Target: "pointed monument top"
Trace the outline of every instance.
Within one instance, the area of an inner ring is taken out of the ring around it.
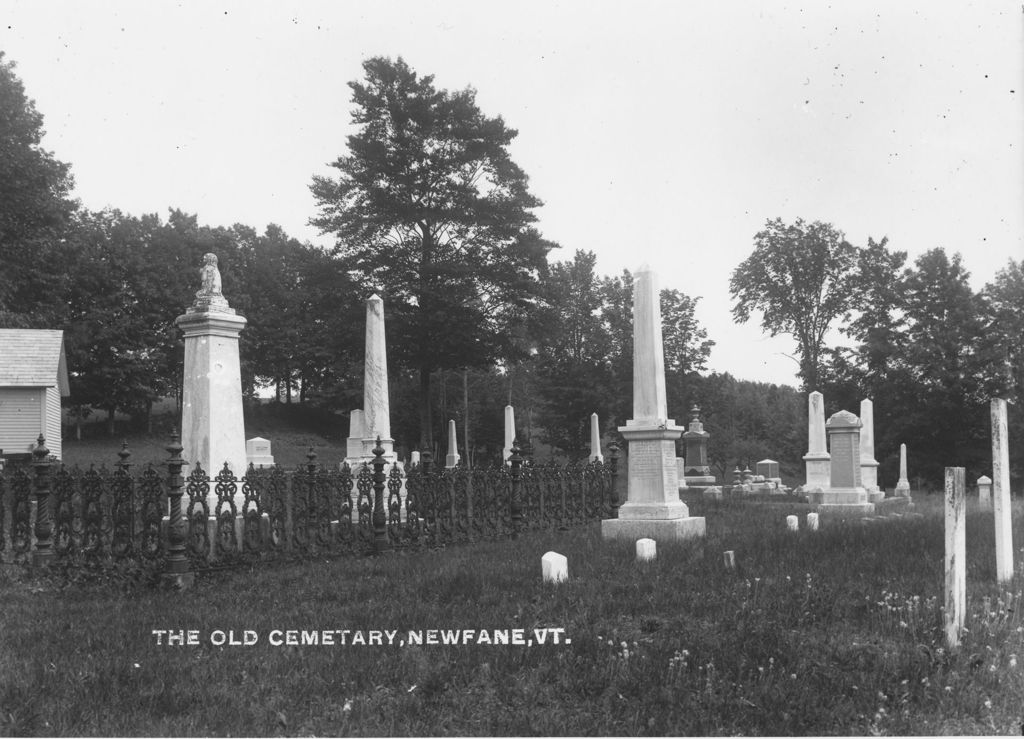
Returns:
[[[382,298],[376,293],[373,293],[367,300],[367,302],[383,302]]]

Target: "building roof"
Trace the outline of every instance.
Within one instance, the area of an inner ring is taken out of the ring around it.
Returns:
[[[22,329],[0,329],[0,387],[58,387],[63,397],[70,394],[62,330]]]

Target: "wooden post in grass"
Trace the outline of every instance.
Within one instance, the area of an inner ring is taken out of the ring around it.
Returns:
[[[620,446],[614,441],[609,444],[610,490],[610,518],[617,518],[620,504],[618,493],[618,470]]]
[[[963,628],[966,606],[966,587],[965,470],[961,467],[945,467],[945,593],[944,626],[946,644],[952,650],[960,645],[960,635]]]
[[[37,440],[37,445],[32,453],[34,458],[32,463],[35,470],[35,487],[37,506],[35,528],[36,541],[33,556],[33,566],[48,566],[53,562],[54,554],[52,543],[53,525],[51,503],[49,450],[46,446],[44,437],[41,433]]]
[[[388,536],[384,506],[384,493],[386,478],[384,468],[387,463],[384,458],[385,450],[378,435],[373,451],[374,457],[372,464],[374,470],[373,475],[374,501],[373,506],[372,521],[374,537],[374,553],[379,554],[390,550],[391,548]]]
[[[518,538],[521,529],[522,521],[521,486],[522,468],[523,460],[518,442],[514,439],[512,443],[510,462],[511,483],[510,504],[510,513],[513,539]]]
[[[1008,436],[1007,429],[1007,401],[1003,399],[993,399],[990,404],[992,433],[993,481],[993,508],[995,523],[996,574],[999,584],[1008,584],[1013,577],[1013,564]]]
[[[183,449],[176,432],[172,431],[170,444],[165,449],[171,455],[167,462],[168,475],[167,479],[169,508],[168,539],[168,554],[162,579],[165,584],[181,589],[189,588],[194,583],[194,574],[189,571],[189,564],[186,554],[186,538],[181,506],[181,499],[183,491],[184,479],[181,473],[184,461],[181,455]]]

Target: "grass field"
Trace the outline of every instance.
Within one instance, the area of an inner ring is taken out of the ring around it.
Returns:
[[[631,547],[603,544],[597,524],[575,530],[411,555],[309,562],[205,575],[187,592],[161,591],[125,578],[70,585],[60,577],[32,578],[6,567],[0,581],[0,735],[636,735],[1019,734],[1024,720],[1024,622],[1022,614],[1024,511],[1017,509],[1013,527],[1019,567],[1009,592],[995,587],[991,514],[971,510],[968,519],[969,613],[963,647],[953,654],[943,648],[941,630],[943,546],[941,498],[917,500],[925,518],[864,524],[826,520],[821,532],[785,533],[786,505],[692,505],[691,513],[707,517],[708,538],[696,546],[661,546],[656,562],[636,564]],[[564,642],[539,645],[397,645],[410,630],[564,629]],[[394,645],[272,645],[272,630],[394,630]],[[569,556],[570,581],[557,587],[540,582],[540,556],[550,549]],[[197,646],[157,646],[154,629],[196,630]],[[260,641],[252,646],[212,645],[214,631],[255,632]],[[724,569],[721,551],[736,550],[737,570]]]

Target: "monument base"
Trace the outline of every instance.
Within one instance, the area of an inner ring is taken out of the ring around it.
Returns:
[[[867,501],[871,503],[879,503],[885,499],[885,492],[882,490],[867,490]]]
[[[705,487],[717,485],[715,476],[705,475],[686,475],[683,479],[687,487]]]
[[[868,501],[867,491],[860,487],[856,488],[831,488],[827,490],[818,489],[807,491],[808,502],[815,506],[815,510],[822,513],[832,513],[867,514],[874,513],[875,505]]]
[[[903,498],[910,498],[910,487],[909,482],[905,481],[901,481],[897,483],[895,490],[895,496]]]
[[[628,541],[632,542],[644,538],[649,538],[661,543],[690,540],[704,537],[706,533],[705,517],[686,517],[670,519],[604,519],[601,523],[602,537],[606,540]]]
[[[805,462],[806,474],[806,483],[803,487],[804,491],[809,491],[816,488],[826,489],[830,486],[831,464],[831,456],[827,453],[808,453],[802,458]]]

